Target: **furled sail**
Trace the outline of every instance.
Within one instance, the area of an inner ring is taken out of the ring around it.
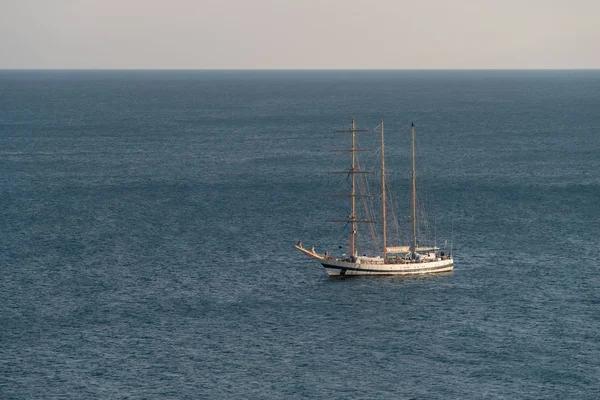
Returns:
[[[394,254],[409,253],[411,250],[411,246],[397,246],[393,247],[387,247],[386,249],[388,254]],[[439,247],[433,246],[435,247],[417,247],[416,251],[421,252],[435,251],[439,250]]]
[[[388,254],[393,254],[406,253],[410,252],[410,246],[396,246],[392,247],[387,247],[386,249]]]

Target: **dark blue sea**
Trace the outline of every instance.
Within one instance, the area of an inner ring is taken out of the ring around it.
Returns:
[[[0,71],[0,399],[595,399],[600,398],[600,71],[4,71]],[[335,279],[293,247],[298,240],[321,251],[346,239],[343,226],[324,222],[347,214],[343,200],[330,199],[341,178],[328,172],[349,167],[346,157],[328,150],[344,147],[344,139],[334,130],[347,129],[353,116],[359,128],[372,129],[385,119],[387,167],[401,207],[408,206],[410,123],[416,124],[419,184],[439,241],[448,240],[454,248],[455,272],[435,276]]]

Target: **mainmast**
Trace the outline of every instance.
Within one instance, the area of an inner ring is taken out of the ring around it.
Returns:
[[[386,204],[387,200],[386,197],[385,174],[385,163],[384,140],[384,122],[382,119],[381,124],[381,175],[382,197],[382,211],[383,247],[383,258],[385,263],[387,256],[387,248],[386,231],[387,233],[386,224]]]
[[[413,232],[413,252],[416,252],[417,246],[417,224],[416,201],[416,188],[415,155],[415,142],[414,123],[411,123],[412,148],[412,210]]]

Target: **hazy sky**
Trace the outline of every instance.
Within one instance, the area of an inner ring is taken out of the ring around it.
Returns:
[[[600,0],[268,0],[0,0],[0,68],[108,68],[263,69],[348,68],[352,69],[491,68],[600,68]]]

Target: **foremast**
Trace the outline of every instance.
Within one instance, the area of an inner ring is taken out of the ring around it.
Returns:
[[[351,224],[351,231],[349,237],[349,251],[352,257],[357,257],[356,241],[357,229],[357,223],[370,223],[373,221],[365,220],[357,220],[356,203],[356,197],[365,197],[356,194],[356,182],[355,175],[361,173],[367,173],[356,168],[357,162],[356,155],[355,153],[363,150],[356,148],[356,133],[361,132],[371,132],[368,130],[358,130],[355,126],[355,118],[351,117],[351,130],[335,131],[338,133],[351,133],[351,148],[348,150],[336,150],[339,151],[349,151],[351,154],[351,165],[349,171],[340,171],[343,173],[348,173],[351,178],[351,193],[349,196],[351,199],[351,211],[348,219],[342,220],[333,220],[329,222],[345,222]]]

